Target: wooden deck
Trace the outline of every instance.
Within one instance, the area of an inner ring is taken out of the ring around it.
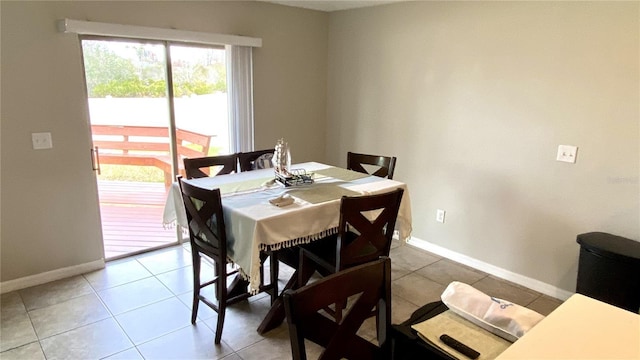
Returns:
[[[173,244],[177,244],[177,229],[164,229],[162,222],[162,217],[167,193],[163,183],[104,181],[100,180],[98,185],[105,252],[106,259],[114,259]]]

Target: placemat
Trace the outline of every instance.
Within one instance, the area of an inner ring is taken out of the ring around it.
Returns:
[[[335,167],[331,167],[327,168],[314,171],[315,174],[317,174],[337,179],[345,181],[352,181],[370,176],[370,175],[341,168]]]
[[[491,333],[468,321],[449,310],[420,323],[411,326],[423,340],[437,347],[459,359],[469,359],[467,357],[442,342],[439,337],[445,333],[480,353],[479,360],[492,359],[496,357],[509,347],[511,343]]]
[[[291,188],[286,192],[290,195],[308,202],[314,204],[340,199],[343,196],[354,196],[361,195],[360,193],[341,187],[335,184],[315,184],[307,187]]]

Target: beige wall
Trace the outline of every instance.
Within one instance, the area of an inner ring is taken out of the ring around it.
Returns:
[[[329,50],[327,156],[330,163],[345,164],[347,150],[397,155],[396,179],[408,183],[412,201],[414,237],[500,268],[569,291],[574,291],[579,247],[575,241],[577,233],[603,231],[640,240],[639,134],[639,2],[415,2],[333,13],[329,25]],[[559,144],[577,145],[579,149],[576,165],[554,161]],[[434,221],[437,208],[447,210],[445,224]]]
[[[396,178],[409,184],[413,208],[415,237],[504,269],[570,291],[574,289],[578,249],[574,236],[586,231],[606,231],[638,240],[640,236],[639,6],[637,2],[426,2],[404,3],[327,14],[263,3],[221,2],[1,2],[1,188],[0,282],[94,261],[102,257],[96,190],[88,152],[90,145],[78,41],[74,35],[56,33],[55,19],[65,18],[236,34],[263,38],[263,47],[254,52],[256,148],[268,147],[281,135],[291,142],[295,161],[318,160],[345,165],[347,150],[398,155]],[[558,144],[579,145],[578,162],[574,165],[554,161]],[[54,144],[53,150],[32,151],[30,133],[51,131]],[[448,210],[445,225],[434,221],[436,208]]]
[[[324,13],[256,2],[162,2],[82,2],[13,2],[1,1],[1,164],[1,282],[100,260],[103,256],[95,180],[89,156],[90,143],[79,43],[75,35],[57,33],[55,23],[57,19],[65,18],[250,36],[263,38],[263,47],[254,51],[254,101],[256,129],[256,148],[273,146],[278,138],[283,136],[290,142],[296,162],[323,158],[326,109],[326,83],[328,15]],[[36,151],[31,148],[31,132],[52,132],[54,149]]]

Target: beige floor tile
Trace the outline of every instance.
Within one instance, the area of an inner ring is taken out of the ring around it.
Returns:
[[[263,339],[263,336],[256,331],[259,325],[270,308],[270,301],[267,297],[263,299],[251,302],[245,301],[234,304],[227,308],[224,325],[223,326],[222,339],[236,352]],[[217,316],[204,321],[214,332],[216,328]],[[276,333],[281,330],[282,326],[267,333],[269,334]]]
[[[99,359],[122,351],[133,347],[133,345],[113,318],[109,318],[61,334],[50,337],[41,341],[43,350],[48,360],[59,359]]]
[[[446,286],[437,283],[422,276],[415,273],[412,273],[392,283],[392,292],[393,296],[398,296],[416,305],[421,306],[431,302],[440,300],[440,297]]]
[[[375,315],[365,320],[358,330],[357,335],[364,339],[368,341],[377,342],[377,337],[376,322]]]
[[[152,274],[134,258],[128,258],[119,260],[107,262],[105,268],[100,270],[85,274],[84,276],[93,288],[97,291],[117,286],[152,276]]]
[[[364,320],[357,332],[360,337],[369,341],[376,339],[377,335],[375,315],[373,315]],[[343,316],[348,316],[348,313],[355,304],[357,299],[359,299],[360,295],[354,295],[349,297],[346,308],[343,312]],[[331,315],[327,314],[323,311],[324,314],[331,319],[332,317]],[[392,317],[393,315],[393,307],[395,306],[392,299]],[[329,305],[333,310],[334,306]]]
[[[224,341],[217,345],[214,344],[214,334],[203,322],[194,326],[189,326],[138,346],[139,351],[146,360],[155,359],[219,359],[234,352]]]
[[[0,295],[0,312],[3,316],[7,315],[11,315],[19,313],[26,313],[26,308],[23,302],[21,297],[17,291],[7,293]]]
[[[537,312],[545,316],[549,314],[559,306],[562,304],[562,301],[545,295],[541,295],[541,296],[534,300],[534,301],[527,305],[528,308]]]
[[[178,295],[193,291],[193,266],[188,266],[160,274],[156,276],[173,294]],[[213,279],[213,268],[205,263],[201,263],[201,284],[212,279]]]
[[[397,324],[401,323],[409,318],[413,312],[419,308],[419,306],[399,296],[392,294],[392,324]]]
[[[261,292],[248,298],[248,301],[251,302],[261,300],[267,298],[271,299],[270,298],[271,295],[270,294],[265,292]],[[279,292],[284,288],[284,284],[280,285],[279,286]]]
[[[2,313],[0,332],[0,351],[5,351],[25,345],[38,340],[30,319],[26,311],[23,312],[15,311],[12,313]]]
[[[288,340],[288,334],[286,339],[274,339],[276,338],[263,339],[256,343],[236,353],[244,360],[274,360],[291,359],[291,349]]]
[[[93,293],[72,299],[62,303],[34,310],[29,312],[36,333],[40,339],[42,339],[89,324],[102,320],[111,316],[99,299],[97,295]]]
[[[526,306],[540,296],[540,294],[534,291],[507,281],[492,276],[488,276],[473,284],[473,287],[481,291],[490,296],[505,300],[522,306]]]
[[[105,358],[102,360],[144,360],[144,358],[140,354],[136,348],[131,348]]]
[[[440,257],[409,245],[405,245],[394,248],[390,252],[390,256],[393,266],[398,266],[411,271],[417,270],[425,266],[435,262],[441,259]]]
[[[458,281],[471,285],[488,275],[482,272],[447,259],[442,259],[434,263],[426,266],[416,271],[417,273],[443,285],[448,285],[453,281]]]
[[[178,295],[186,293],[191,293],[193,290],[193,266],[188,266],[160,274],[156,276],[173,294]],[[209,281],[214,278],[213,273],[214,269],[205,262],[201,262],[201,271],[200,275],[202,283]],[[213,287],[209,288],[213,290]]]
[[[137,345],[141,344],[180,329],[191,325],[190,319],[191,315],[187,306],[174,297],[152,304],[121,314],[114,316],[130,339]]]
[[[117,315],[129,311],[166,299],[173,297],[173,295],[159,280],[154,277],[150,277],[122,285],[103,290],[98,292],[98,296],[102,299],[112,314]]]
[[[39,343],[37,342],[33,342],[28,344],[0,353],[0,358],[3,360],[44,360],[46,359]]]
[[[291,359],[291,345],[288,332],[285,326],[282,331],[276,332],[272,331],[266,334],[262,340],[240,351],[236,353],[244,360],[276,360]],[[309,341],[305,341],[306,354],[309,359],[317,359],[322,351],[321,347]]]
[[[187,251],[181,246],[178,245],[170,248],[144,254],[136,257],[137,260],[150,272],[155,275],[174,270],[191,265],[191,253]]]
[[[201,320],[207,320],[217,316],[216,312],[208,306],[201,301],[198,307],[198,313],[197,317]],[[190,312],[191,310],[193,300],[193,296],[191,292],[178,296],[178,299],[184,303],[189,309]],[[215,299],[214,294],[206,294],[213,299]]]
[[[232,354],[227,356],[226,356],[221,359],[225,360],[243,360],[240,356],[235,353]]]
[[[32,310],[49,306],[64,302],[64,301],[94,292],[92,288],[84,277],[80,275],[28,288],[19,291],[27,310]]]
[[[391,266],[391,277],[392,281],[399,279],[411,273],[411,271],[405,268],[395,264],[395,263],[392,259]]]
[[[0,300],[0,352],[19,347],[37,340],[36,334],[21,297],[17,291],[2,294]],[[16,352],[16,354],[22,351],[27,351],[24,349]]]

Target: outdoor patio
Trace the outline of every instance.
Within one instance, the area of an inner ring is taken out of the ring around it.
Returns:
[[[175,228],[165,229],[162,223],[162,217],[166,196],[166,190],[163,183],[116,181],[108,181],[100,180],[98,184],[104,243],[106,259],[112,259],[177,243],[177,234]]]

